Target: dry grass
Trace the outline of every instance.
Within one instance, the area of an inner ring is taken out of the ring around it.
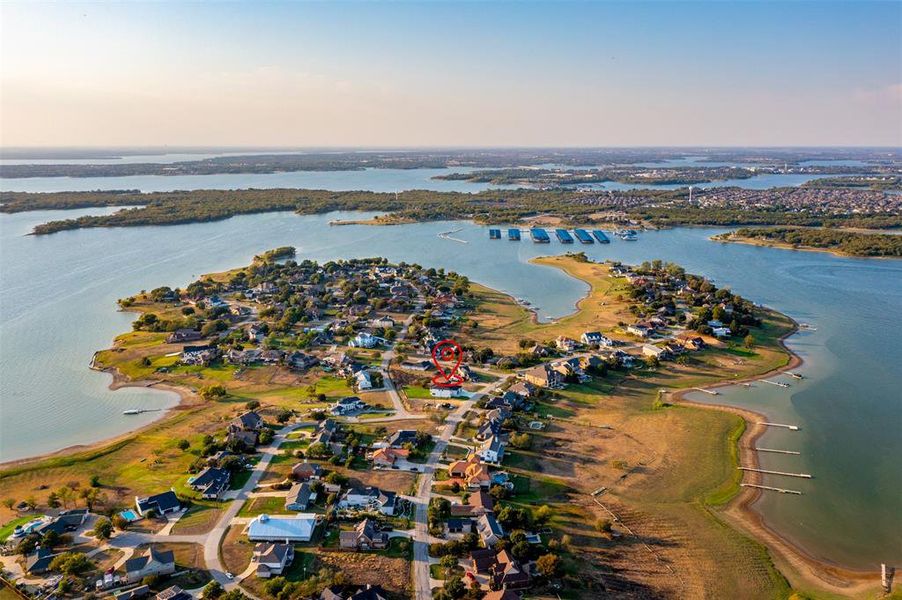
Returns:
[[[220,550],[221,561],[228,571],[236,575],[241,573],[247,568],[251,561],[253,553],[253,543],[249,542],[243,534],[243,527],[239,525],[229,527],[223,540]]]

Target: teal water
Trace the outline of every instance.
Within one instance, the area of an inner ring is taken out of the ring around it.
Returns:
[[[177,175],[172,176],[152,175],[113,177],[94,177],[74,178],[66,177],[0,178],[0,191],[41,192],[110,190],[138,190],[144,192],[162,192],[178,190],[255,188],[260,189],[285,188],[322,189],[336,191],[369,190],[380,192],[390,192],[417,189],[440,191],[477,192],[488,189],[511,189],[519,186],[503,186],[463,181],[432,180],[433,176],[455,172],[472,172],[472,168],[459,167],[452,169],[370,169],[359,171],[308,171],[253,174]],[[765,189],[784,186],[796,186],[824,175],[776,174],[763,174],[747,179],[734,179],[695,185],[699,188],[732,186],[751,189]],[[578,187],[611,190],[644,189],[675,189],[687,186],[678,184],[626,184],[614,182],[599,184],[585,184]]]
[[[791,480],[778,482],[806,492],[802,497],[766,495],[759,505],[768,522],[821,558],[861,567],[901,562],[902,474],[898,461],[902,453],[902,350],[902,262],[840,258],[829,255],[709,242],[716,229],[680,229],[641,233],[639,241],[574,246],[488,240],[487,228],[466,223],[428,223],[397,227],[328,226],[328,220],[361,215],[342,213],[308,216],[279,213],[243,216],[217,222],[166,227],[75,230],[42,237],[26,236],[34,224],[63,216],[58,212],[0,215],[0,460],[11,460],[106,438],[154,419],[154,413],[129,418],[120,414],[124,408],[164,408],[175,403],[174,395],[146,389],[107,390],[110,377],[87,369],[93,351],[108,346],[115,335],[130,328],[131,315],[115,312],[115,299],[161,285],[185,285],[201,274],[246,264],[256,252],[282,245],[296,245],[300,257],[322,260],[376,255],[456,270],[477,281],[533,302],[544,318],[564,316],[587,290],[585,285],[555,270],[526,263],[534,256],[580,249],[599,261],[608,258],[632,262],[660,258],[681,263],[691,272],[702,273],[760,303],[767,304],[817,328],[791,338],[790,346],[805,358],[805,380],[785,389],[763,384],[731,391],[717,398],[765,412],[773,420],[801,425],[801,432],[770,432],[760,444],[801,451],[801,457],[763,457],[765,464],[816,475],[812,481]],[[469,243],[438,239],[437,233],[462,226],[454,236]],[[68,212],[72,216],[101,212],[94,209]]]

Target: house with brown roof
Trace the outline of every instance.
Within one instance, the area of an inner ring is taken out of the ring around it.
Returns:
[[[527,382],[543,388],[558,388],[562,387],[564,382],[562,374],[556,371],[547,363],[542,363],[524,371],[519,375]]]
[[[354,530],[340,532],[339,542],[341,548],[346,549],[365,550],[387,548],[389,541],[389,537],[387,533],[378,530],[374,521],[368,518],[362,521],[355,526]]]

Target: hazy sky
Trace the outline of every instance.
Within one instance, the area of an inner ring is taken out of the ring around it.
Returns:
[[[384,145],[902,145],[902,2],[633,2],[625,3],[274,3],[1,3],[0,12],[0,144],[5,145]]]

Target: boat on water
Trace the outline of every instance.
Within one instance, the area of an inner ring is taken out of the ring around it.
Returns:
[[[570,233],[565,229],[556,229],[555,233],[560,242],[566,244],[572,244],[574,240]]]
[[[491,239],[501,239],[501,230],[496,228],[491,228],[493,229],[489,229],[490,240]]]
[[[620,238],[625,241],[636,241],[638,238],[638,232],[632,229],[628,229],[621,232],[620,234]]]
[[[550,238],[545,230],[541,228],[531,228],[530,233],[531,237],[534,243],[550,243]]]
[[[590,244],[594,243],[594,240],[590,234],[584,229],[574,229],[574,234],[579,241],[584,244]]]
[[[793,372],[788,372],[787,375],[794,378],[799,380],[804,379],[803,375]]]
[[[610,240],[605,233],[601,230],[593,230],[593,234],[595,238],[598,242],[602,244],[606,244],[610,243]]]
[[[148,412],[154,412],[160,409],[128,409],[123,411],[123,415],[137,415],[142,414]]]
[[[509,228],[508,231],[508,239],[511,241],[520,241],[521,237],[521,232],[519,228]]]

